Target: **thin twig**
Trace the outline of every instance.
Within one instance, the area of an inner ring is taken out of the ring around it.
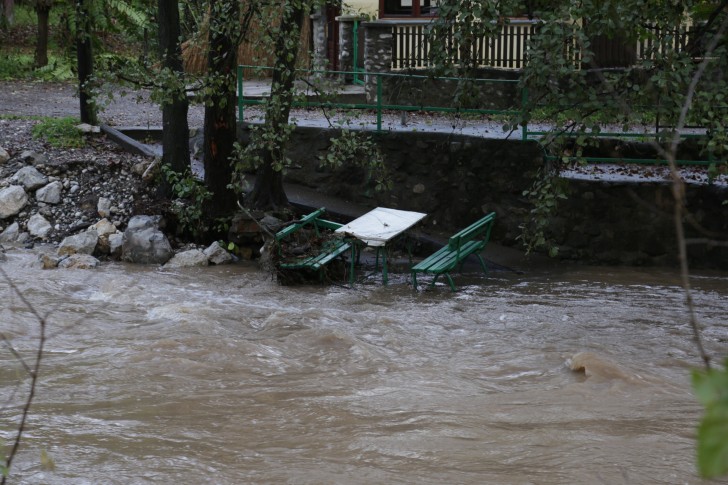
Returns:
[[[8,276],[4,270],[0,267],[0,273],[25,306],[26,306],[39,323],[39,334],[38,347],[36,351],[35,362],[30,372],[31,379],[29,393],[23,406],[22,415],[10,453],[6,456],[4,468],[8,473],[14,458],[17,454],[29,415],[31,405],[35,395],[46,336],[47,321],[45,317],[39,314],[35,307],[30,303],[17,286]],[[6,485],[8,474],[3,474],[0,485]]]
[[[722,23],[716,34],[712,39],[706,50],[704,57],[691,80],[670,145],[670,152],[666,154],[673,181],[673,193],[675,200],[674,217],[679,249],[682,282],[685,292],[690,324],[692,328],[696,344],[706,369],[710,370],[710,357],[707,353],[703,343],[701,330],[696,318],[689,277],[689,271],[687,257],[687,247],[683,224],[684,200],[685,193],[684,188],[684,183],[679,174],[675,160],[680,137],[678,132],[684,125],[698,84],[711,60],[710,57],[728,26],[728,16]]]
[[[29,375],[32,374],[32,370],[28,364],[27,364],[23,358],[17,351],[11,343],[4,333],[0,333],[0,338],[11,353],[20,363],[21,365]]]

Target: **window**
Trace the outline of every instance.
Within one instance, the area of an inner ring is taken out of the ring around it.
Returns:
[[[437,8],[438,0],[380,0],[380,18],[397,17],[428,17],[437,16]]]

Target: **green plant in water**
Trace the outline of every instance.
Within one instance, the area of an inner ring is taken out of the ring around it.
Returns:
[[[361,167],[369,170],[370,176],[375,182],[375,191],[391,190],[392,184],[381,150],[368,134],[356,131],[343,130],[338,138],[331,138],[331,144],[326,155],[320,157],[322,165],[337,168],[347,165]]]
[[[698,399],[705,408],[705,413],[698,427],[697,463],[700,474],[707,478],[715,478],[728,473],[728,360],[726,358],[723,369],[711,369],[707,371],[694,371],[692,378],[693,388]]]
[[[39,124],[33,125],[32,132],[33,137],[37,139],[42,138],[50,145],[59,148],[76,148],[83,147],[85,143],[85,139],[83,133],[76,127],[80,122],[77,118],[67,117],[65,118],[42,118]]]
[[[550,257],[557,257],[559,248],[547,237],[547,231],[551,224],[551,218],[555,213],[558,206],[558,201],[567,198],[565,182],[555,174],[549,174],[543,175],[540,170],[531,188],[524,191],[523,195],[528,197],[534,206],[530,213],[529,221],[520,225],[521,233],[517,239],[522,241],[526,249],[526,255],[537,249],[546,249]]]
[[[212,197],[212,193],[197,179],[187,170],[182,173],[175,172],[168,164],[163,164],[161,170],[164,180],[170,187],[174,197],[171,207],[172,213],[176,216],[182,230],[188,231],[195,237],[199,237],[207,230],[207,226],[204,222],[203,204]]]

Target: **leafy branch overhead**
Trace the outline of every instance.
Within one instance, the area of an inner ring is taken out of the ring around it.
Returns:
[[[697,371],[693,373],[693,385],[697,398],[705,408],[705,412],[698,429],[698,448],[697,453],[698,469],[702,476],[709,478],[715,478],[728,473],[728,359],[725,360],[723,369],[713,369],[706,371]]]
[[[326,154],[319,157],[322,165],[337,168],[344,166],[352,166],[364,168],[369,171],[370,177],[375,183],[375,190],[380,191],[391,190],[393,183],[389,173],[382,153],[378,145],[369,134],[357,131],[343,130],[339,136],[331,139],[331,144]]]

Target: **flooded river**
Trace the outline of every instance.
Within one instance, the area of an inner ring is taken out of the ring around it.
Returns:
[[[108,264],[94,271],[33,269],[34,255],[15,250],[2,265],[30,302],[48,316],[49,337],[27,435],[12,471],[10,483],[25,484],[497,484],[699,484],[694,465],[695,428],[701,412],[689,386],[690,369],[700,364],[683,308],[684,296],[673,271],[577,267],[554,271],[494,272],[488,277],[459,277],[464,289],[453,296],[446,287],[414,294],[401,278],[386,288],[372,283],[345,287],[280,287],[253,264],[167,272],[153,268]],[[728,355],[728,275],[704,274],[693,278],[698,316],[705,329],[706,346],[714,355]],[[28,359],[37,343],[38,324],[4,281],[0,281],[0,329]],[[20,414],[18,403],[27,389],[17,384],[23,370],[5,346],[0,351],[0,438],[7,444]]]

